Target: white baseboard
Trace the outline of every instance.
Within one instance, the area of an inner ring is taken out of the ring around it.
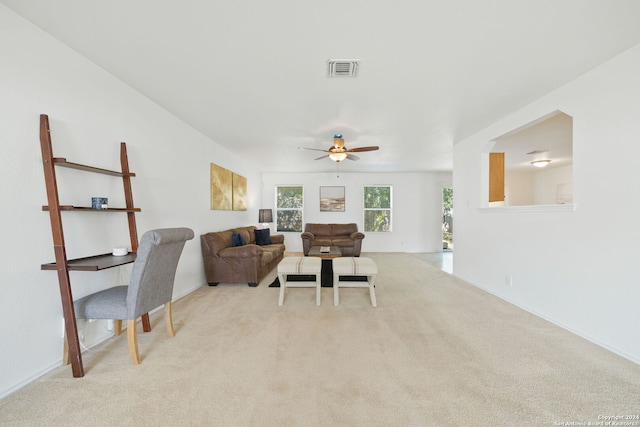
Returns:
[[[62,358],[59,360],[53,363],[47,367],[37,372],[23,380],[13,385],[6,389],[0,391],[0,399],[1,399],[13,393],[44,375],[57,368],[61,366],[62,362]]]
[[[476,283],[457,274],[453,274],[453,276],[467,283],[517,307],[523,310],[547,321],[600,347],[605,349],[634,363],[640,365],[640,359],[621,350],[607,345],[592,337],[575,330],[568,326],[556,320],[542,314],[530,308],[494,292]]]
[[[0,399],[2,399],[50,372],[62,366],[62,356],[60,358],[41,370],[36,372],[30,376],[6,389],[0,390]],[[197,289],[206,285],[205,280],[192,288],[175,297],[172,301],[172,303],[188,295]],[[105,341],[112,338],[114,334],[105,334],[104,336],[100,337],[87,348],[90,350],[99,345]],[[149,313],[153,313],[163,308],[159,307]],[[122,327],[126,328],[126,322],[124,322]],[[70,374],[71,376],[71,369]]]

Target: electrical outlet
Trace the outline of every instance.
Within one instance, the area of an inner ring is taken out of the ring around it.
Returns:
[[[508,275],[506,275],[505,278],[505,285],[509,287],[512,287],[512,276]]]
[[[112,319],[108,319],[107,321],[107,325],[106,327],[108,331],[113,331],[114,329],[114,320]]]
[[[64,317],[62,318],[61,319],[61,337],[64,338],[65,334],[65,321]]]

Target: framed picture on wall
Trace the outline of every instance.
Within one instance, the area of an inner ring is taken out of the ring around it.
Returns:
[[[345,212],[345,186],[320,186],[320,212]]]

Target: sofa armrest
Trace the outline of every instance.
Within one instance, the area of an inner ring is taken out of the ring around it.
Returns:
[[[365,235],[361,232],[358,231],[358,232],[351,233],[350,237],[352,240],[363,239],[364,239]]]
[[[311,242],[315,239],[315,235],[313,233],[304,231],[301,235],[301,237],[303,245],[303,256],[307,256],[310,250],[311,246]]]
[[[220,251],[227,247],[227,245],[223,238],[222,233],[212,232],[201,235],[201,246],[203,257],[218,257]]]
[[[269,237],[271,237],[271,240],[272,244],[283,244],[284,242],[284,238],[285,236],[281,234],[273,234]]]
[[[222,250],[218,253],[220,257],[225,258],[246,258],[257,257],[262,256],[263,249],[257,245],[249,244],[249,245],[230,247],[226,248]]]

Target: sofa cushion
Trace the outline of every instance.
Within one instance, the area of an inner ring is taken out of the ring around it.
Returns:
[[[354,243],[352,239],[348,238],[343,238],[339,237],[333,239],[331,245],[329,246],[348,247],[353,247]]]
[[[332,236],[344,236],[348,236],[357,231],[357,225],[354,223],[347,224],[331,224]]]
[[[315,246],[332,246],[334,240],[332,239],[328,236],[321,236],[313,240],[312,245]]]
[[[312,233],[315,237],[322,236],[330,236],[331,234],[331,228],[330,224],[325,224],[307,223],[305,226],[305,231],[308,232]]]
[[[245,237],[241,234],[233,231],[232,236],[232,246],[243,246],[247,244]]]
[[[261,261],[262,265],[265,265],[269,263],[276,257],[277,251],[273,251],[265,250],[263,252]]]
[[[262,246],[271,244],[270,230],[271,229],[268,228],[264,229],[258,229],[254,230],[256,244]]]

